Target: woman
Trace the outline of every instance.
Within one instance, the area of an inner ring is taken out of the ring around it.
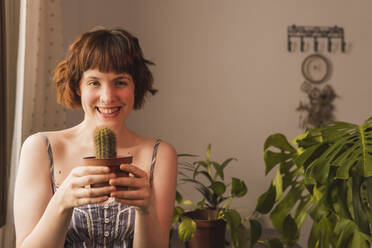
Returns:
[[[155,94],[152,75],[147,66],[152,63],[144,58],[137,39],[129,33],[121,29],[102,29],[88,32],[79,37],[70,47],[66,59],[58,65],[54,77],[57,86],[58,102],[72,108],[82,107],[84,111],[84,119],[80,124],[65,130],[35,134],[26,139],[22,147],[19,169],[16,181],[14,210],[15,218],[17,247],[168,247],[170,226],[174,205],[176,182],[176,152],[170,144],[137,134],[128,129],[125,122],[133,109],[140,109],[148,92]],[[82,166],[82,157],[94,156],[94,147],[93,134],[96,127],[104,125],[113,130],[117,138],[117,154],[124,155],[129,154],[133,156],[133,164],[121,164],[120,169],[130,173],[132,177],[117,177],[104,166]],[[109,186],[90,188],[89,184],[109,182]],[[127,186],[131,190],[117,190],[118,186]]]

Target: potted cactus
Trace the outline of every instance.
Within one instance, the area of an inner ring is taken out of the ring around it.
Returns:
[[[106,166],[110,167],[110,171],[114,173],[119,177],[128,176],[126,172],[120,170],[120,164],[128,164],[132,163],[132,156],[117,157],[116,148],[116,138],[114,132],[107,127],[103,126],[96,129],[94,136],[94,140],[96,149],[96,156],[90,157],[83,157],[84,165],[97,166]],[[108,185],[108,183],[104,183],[102,184],[97,184],[91,186],[93,187],[100,187]]]

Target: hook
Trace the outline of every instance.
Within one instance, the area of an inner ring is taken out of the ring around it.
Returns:
[[[301,51],[304,52],[304,38],[305,37],[301,36]]]
[[[345,42],[343,36],[341,39],[341,51],[344,52],[345,52],[346,43]]]
[[[331,52],[332,50],[332,42],[330,37],[328,37],[328,52]]]

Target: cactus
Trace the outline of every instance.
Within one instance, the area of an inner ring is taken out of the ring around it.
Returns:
[[[116,138],[114,132],[110,129],[106,127],[102,126],[104,127],[97,128],[95,132],[95,138],[96,154],[96,158],[102,159],[115,158],[116,158]]]

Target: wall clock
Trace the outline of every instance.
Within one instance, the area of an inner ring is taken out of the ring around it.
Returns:
[[[323,82],[328,78],[330,69],[330,65],[327,59],[323,56],[319,54],[314,54],[307,56],[304,60],[302,64],[302,73],[306,80],[307,80],[312,83],[318,84]]]

